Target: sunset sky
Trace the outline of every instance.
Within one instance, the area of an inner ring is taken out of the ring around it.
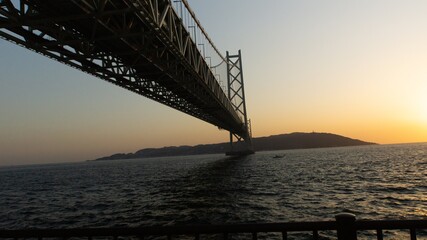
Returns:
[[[319,1],[297,0],[288,1],[280,0],[261,1],[249,0],[190,0],[190,4],[204,27],[220,50],[235,53],[242,50],[248,112],[252,121],[254,137],[294,132],[329,132],[367,141],[385,143],[427,142],[427,0],[360,0],[356,1],[326,0]],[[228,133],[206,123],[160,104],[0,39],[0,165],[79,161],[96,158],[120,152],[134,152],[142,148],[176,145],[193,145],[228,141]]]

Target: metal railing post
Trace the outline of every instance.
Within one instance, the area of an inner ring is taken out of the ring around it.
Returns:
[[[338,240],[357,240],[357,235],[355,227],[356,216],[354,214],[346,213],[340,213],[342,214],[337,214],[335,217],[337,224],[337,236]]]

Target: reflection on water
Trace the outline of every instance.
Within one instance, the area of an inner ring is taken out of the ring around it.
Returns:
[[[167,225],[224,223],[332,220],[335,214],[345,211],[356,214],[359,219],[386,219],[427,218],[427,144],[409,144],[403,145],[373,146],[264,152],[240,158],[227,158],[222,155],[211,155],[146,159],[19,167],[0,168],[0,228],[31,228],[110,227],[114,226]]]

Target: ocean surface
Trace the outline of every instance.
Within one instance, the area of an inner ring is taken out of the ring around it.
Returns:
[[[99,227],[117,227],[130,226],[206,224],[303,221],[333,220],[335,215],[342,212],[354,213],[358,219],[427,219],[427,143],[419,144],[387,145],[261,152],[241,158],[229,158],[222,155],[209,155],[89,162],[62,164],[0,167],[0,229]],[[406,233],[392,231],[387,233],[391,239],[401,239]],[[427,239],[425,231],[418,239]]]

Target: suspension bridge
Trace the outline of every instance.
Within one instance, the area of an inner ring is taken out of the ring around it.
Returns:
[[[253,153],[251,141],[250,121],[247,116],[243,77],[241,51],[233,55],[226,52],[225,56],[219,51],[202,26],[186,0],[4,0],[0,0],[0,37],[4,39],[104,80],[200,119],[230,132],[230,155]]]

